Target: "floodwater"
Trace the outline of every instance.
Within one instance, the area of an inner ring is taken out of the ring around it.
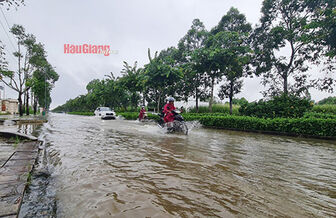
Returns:
[[[182,135],[166,134],[154,124],[150,123],[145,124],[134,121],[116,120],[104,121],[94,117],[56,114],[49,114],[49,121],[38,130],[39,137],[45,141],[45,150],[40,161],[41,166],[37,168],[38,173],[33,178],[31,191],[27,194],[20,217],[39,215],[63,217],[336,217],[336,142],[310,139],[305,139],[249,133],[207,129],[196,127],[191,130],[188,136]],[[47,206],[42,206],[47,202]]]

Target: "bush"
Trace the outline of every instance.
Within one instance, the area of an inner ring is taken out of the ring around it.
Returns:
[[[68,112],[68,114],[77,115],[90,116],[94,116],[95,115],[94,112]]]
[[[325,98],[318,102],[319,105],[323,105],[327,104],[332,105],[336,105],[336,97],[327,97],[329,98]]]
[[[329,105],[325,104],[327,105],[316,105],[312,108],[312,112],[323,113],[333,114],[336,115],[336,105]]]
[[[243,116],[225,115],[222,113],[216,113],[212,114],[206,113],[202,114],[198,113],[184,113],[182,115],[186,121],[191,121],[198,120],[203,125],[207,127],[212,127],[248,131],[254,131],[280,133],[298,135],[329,137],[336,137],[336,119],[329,118],[325,119],[316,118],[312,116],[327,116],[310,113],[305,114],[306,118],[284,118],[266,119],[254,117]],[[122,116],[128,120],[137,120],[139,112],[126,112],[117,114]],[[149,119],[158,120],[159,116],[155,114],[147,113]]]
[[[222,113],[220,114],[226,113],[224,114],[229,114],[230,110],[230,108],[228,104],[222,105],[224,104],[214,104],[212,109],[212,113]],[[199,113],[210,113],[209,108],[208,106],[199,106]],[[239,105],[233,105],[232,112],[233,115],[239,115]],[[197,113],[197,111],[195,107],[193,107],[189,109],[190,114],[191,113]]]
[[[117,112],[117,115],[120,116],[124,117],[127,120],[137,120],[139,115],[139,112]],[[153,120],[158,120],[159,118],[159,116],[155,114],[147,113],[147,118]]]
[[[268,131],[288,134],[301,135],[313,136],[334,137],[336,136],[336,119],[328,119],[306,118],[287,118],[265,119],[255,117],[237,116],[204,116],[200,118],[200,123],[205,126],[239,130],[258,131]]]
[[[303,117],[304,118],[312,118],[327,119],[336,119],[336,115],[334,114],[324,113],[310,112],[306,112]]]
[[[235,98],[233,99],[232,100],[232,104],[236,105],[240,105],[248,103],[248,101],[244,98],[237,99]],[[227,103],[229,103],[228,101]]]
[[[256,117],[263,118],[275,118],[279,117],[286,118],[298,118],[303,116],[305,112],[309,111],[313,105],[308,99],[304,99],[294,96],[280,95],[282,96],[277,96],[272,99],[268,101],[261,100],[258,102],[249,103],[241,105],[239,111],[241,115]]]

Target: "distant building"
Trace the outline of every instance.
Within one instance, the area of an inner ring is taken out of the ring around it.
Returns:
[[[18,109],[18,100],[14,99],[2,99],[0,100],[1,104],[1,113],[5,113],[16,114],[19,112]]]

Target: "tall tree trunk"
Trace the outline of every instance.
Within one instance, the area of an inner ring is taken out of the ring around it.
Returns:
[[[33,97],[34,101],[32,102],[34,102],[33,105],[34,115],[36,115],[37,111],[37,100],[35,94]]]
[[[145,91],[143,91],[143,106],[145,106]]]
[[[283,77],[284,81],[284,94],[287,95],[288,93],[288,79],[287,72],[286,72]]]
[[[26,92],[26,106],[25,104],[26,108],[26,115],[29,115],[30,114],[29,109],[29,88]]]
[[[199,105],[198,104],[199,98],[198,94],[199,96],[198,91],[198,90],[196,87],[195,91],[196,105],[196,112],[199,113]]]
[[[18,95],[19,113],[20,117],[24,116],[23,115],[22,100],[22,94],[24,93],[20,92],[19,91]]]
[[[233,92],[233,81],[230,81],[230,92],[229,97],[230,111],[230,115],[232,115],[232,106]]]
[[[24,95],[22,108],[23,114],[24,114],[26,110],[25,111],[26,107],[26,94],[28,93],[24,92],[23,95]]]
[[[160,110],[160,106],[161,94],[159,94],[157,105],[157,113],[161,113],[159,112]]]
[[[213,99],[214,94],[214,90],[215,78],[212,78],[211,85],[211,95],[209,105],[209,109],[210,113],[212,113]]]

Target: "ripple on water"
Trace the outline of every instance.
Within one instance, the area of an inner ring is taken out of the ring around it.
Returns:
[[[155,216],[160,217],[242,217],[246,216],[259,217],[278,216],[289,217],[315,217],[336,216],[335,186],[336,182],[336,142],[316,140],[300,139],[230,131],[203,129],[197,124],[189,123],[191,131],[189,136],[166,134],[154,124],[122,120],[104,121],[91,117],[74,116],[53,114],[50,118],[50,127],[43,130],[50,144],[48,148],[54,169],[53,174],[57,199],[57,215],[67,217],[102,217],[106,216],[137,217]]]

